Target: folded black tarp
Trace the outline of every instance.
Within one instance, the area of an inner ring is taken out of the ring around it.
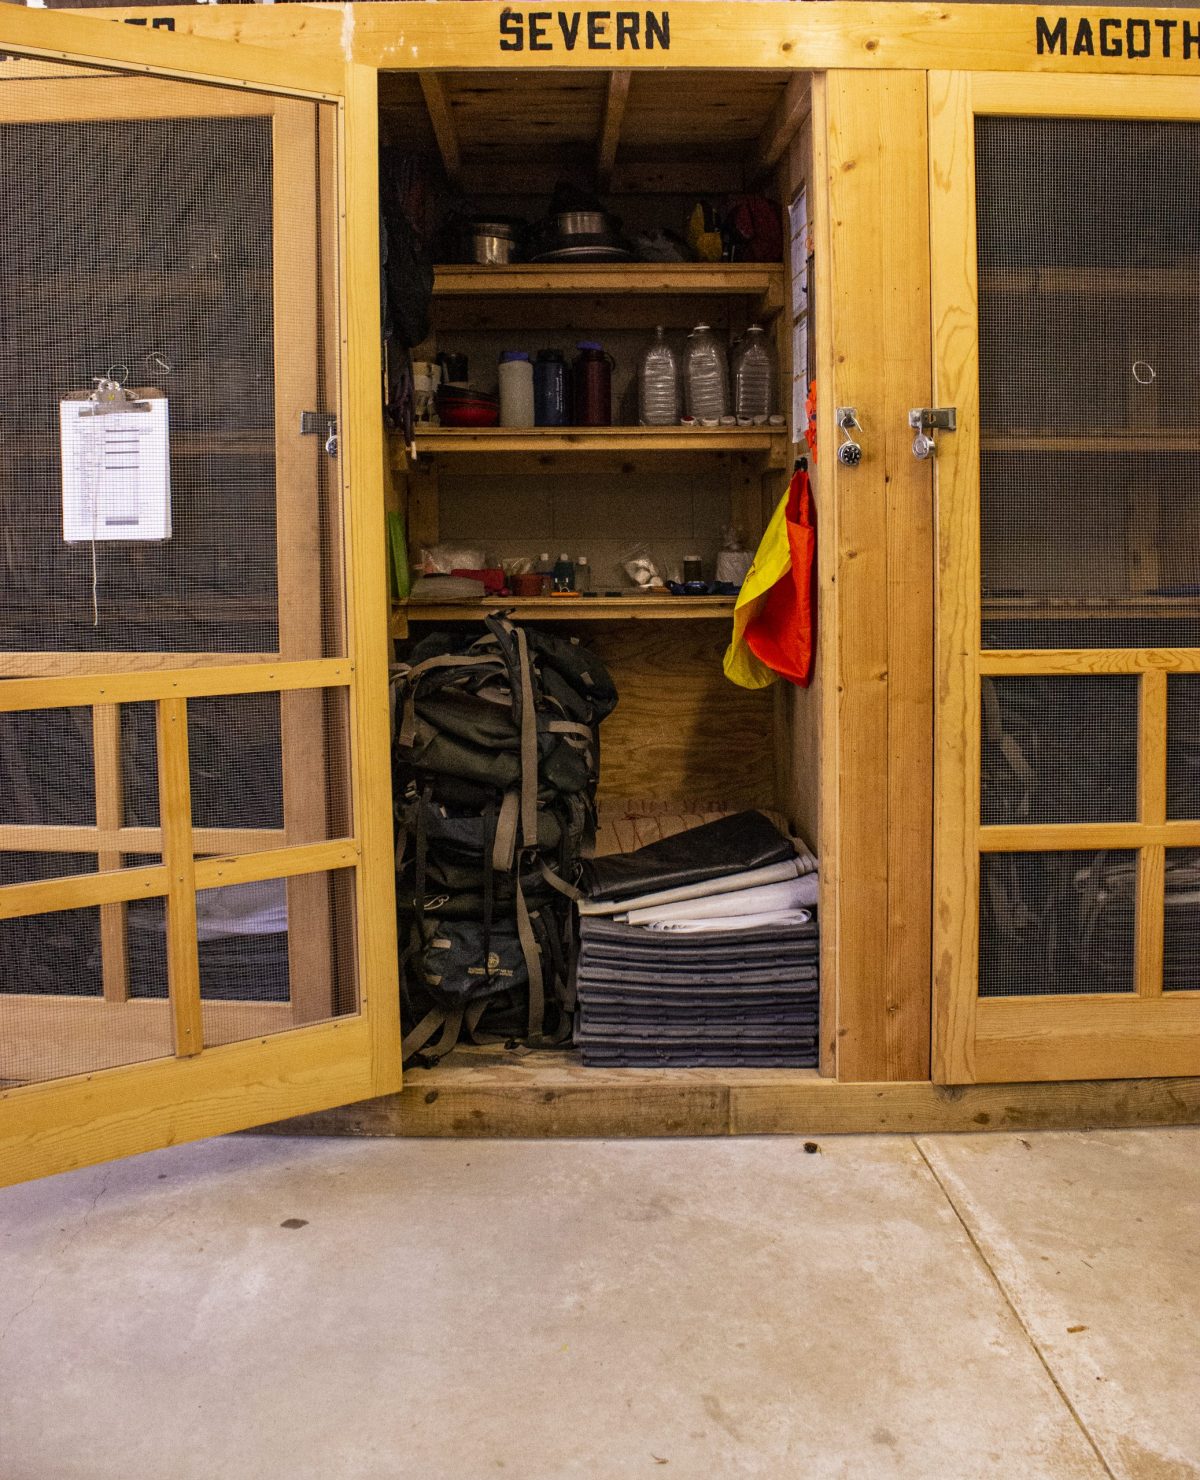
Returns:
[[[613,901],[732,875],[789,859],[795,856],[794,846],[761,811],[745,811],[696,827],[630,853],[608,855],[591,861],[585,871],[584,892],[590,899]]]

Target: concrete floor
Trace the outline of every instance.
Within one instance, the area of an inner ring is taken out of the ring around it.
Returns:
[[[824,1139],[812,1154],[796,1139],[584,1143],[364,1141],[237,1137],[185,1147],[0,1193],[0,1480],[449,1480],[656,1477],[805,1479],[879,1477],[1135,1477],[1144,1480],[1200,1475],[1200,1129],[1112,1133]]]

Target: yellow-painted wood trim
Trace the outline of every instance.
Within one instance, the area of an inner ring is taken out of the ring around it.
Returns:
[[[166,939],[169,995],[172,1006],[176,1055],[183,1056],[199,1054],[204,1046],[200,993],[195,861],[192,832],[192,810],[186,698],[167,698],[157,702],[157,744],[160,817],[163,831],[163,860],[166,879]]]
[[[1039,675],[1101,675],[1149,673],[1159,671],[1170,673],[1200,673],[1200,649],[1096,649],[1073,650],[1026,650],[1018,651],[988,650],[981,653],[979,663],[981,673],[988,675],[1024,674]]]
[[[160,828],[134,826],[111,829],[76,825],[4,824],[0,826],[0,851],[111,854],[156,854],[162,850],[162,833]],[[286,836],[282,829],[199,828],[192,831],[197,855],[215,854],[231,855],[284,845]]]
[[[269,91],[331,96],[341,91],[342,65],[340,57],[309,50],[292,52],[282,60],[277,52],[241,42],[164,32],[145,26],[115,26],[91,12],[86,15],[11,6],[0,15],[0,48],[7,52],[87,64],[103,62],[166,77],[257,87]]]
[[[95,817],[98,831],[119,832],[123,822],[124,803],[120,705],[97,705],[92,713],[93,762]],[[122,1003],[129,999],[129,970],[125,910],[122,903],[101,906],[100,923],[102,983],[105,1000]],[[124,864],[123,854],[113,849],[101,849],[97,855],[97,869],[101,872],[119,870]]]
[[[362,65],[347,68],[347,93],[338,133],[343,185],[339,222],[342,274],[341,348],[344,503],[344,546],[347,552],[351,647],[356,672],[351,694],[351,769],[361,861],[357,879],[359,1000],[370,1034],[369,1066],[374,1094],[394,1089],[400,1084],[400,1026],[393,825],[390,808],[378,804],[391,793],[390,725],[388,696],[390,651],[386,540],[383,535],[385,445],[378,401],[382,370],[379,328],[378,88],[376,72]]]
[[[231,856],[198,859],[195,864],[196,889],[206,889],[273,879],[284,879],[356,866],[359,860],[359,848],[353,840],[337,840]]]
[[[280,660],[279,653],[94,653],[0,652],[0,679],[15,678],[91,675],[193,668],[224,668],[237,664],[269,665]]]
[[[1018,851],[1099,850],[1173,846],[1180,847],[1200,847],[1200,821],[1177,821],[1166,823],[1150,824],[1134,822],[1004,825],[984,826],[978,830],[979,851],[990,853]]]
[[[307,661],[269,663],[261,665],[241,664],[205,669],[188,669],[16,679],[0,682],[0,713],[82,705],[142,702],[172,697],[187,698],[347,686],[351,680],[354,665],[346,659],[323,659]]]
[[[957,406],[960,432],[941,440],[934,472],[938,528],[938,578],[936,586],[936,667],[934,847],[934,1017],[933,1078],[942,1083],[966,1083],[978,1078],[974,1057],[979,939],[980,701],[979,697],[980,575],[978,331],[972,79],[963,73],[931,73],[928,80],[934,389],[932,404]]]
[[[975,107],[978,114],[1023,116],[1052,113],[1055,117],[1076,116],[1119,119],[1178,119],[1191,122],[1198,118],[1196,65],[1200,62],[1200,45],[1190,68],[1191,77],[1098,76],[1051,77],[981,72],[973,80]],[[1171,16],[1178,25],[1200,26],[1198,13],[1180,10]],[[1135,17],[1153,26],[1153,18],[1139,15]],[[1092,58],[1091,72],[1103,71]],[[1090,15],[1086,10],[1074,15]]]
[[[186,1059],[166,1059],[0,1091],[0,1186],[168,1145],[253,1127],[280,1118],[361,1100],[375,1093],[377,1078],[368,1023],[357,1016],[218,1047]]]
[[[1150,998],[1132,995],[1110,995],[981,999],[978,1008],[977,1062],[980,1074],[990,1081],[1035,1081],[1108,1078],[1125,1079],[1156,1075],[1200,1075],[1200,1002],[1194,994],[1170,993]]]
[[[6,86],[0,106],[0,119],[9,124],[105,121],[110,120],[140,121],[182,118],[271,117],[293,100],[255,91],[224,89],[139,73],[133,77],[107,74],[76,79],[61,78],[33,87]]]
[[[614,66],[657,69],[667,65],[694,70],[942,69],[986,72],[1116,76],[1194,75],[1196,59],[1183,57],[1179,25],[1195,13],[1171,9],[1099,11],[1065,7],[1049,12],[1035,5],[890,3],[885,0],[834,0],[816,7],[781,7],[773,0],[675,0],[665,7],[671,14],[671,50],[592,50],[580,43],[569,53],[559,44],[550,51],[500,51],[499,19],[509,6],[484,0],[417,5],[384,1],[370,4],[155,8],[155,17],[173,20],[177,34],[229,38],[254,47],[284,49],[291,55],[341,57],[387,70],[607,70]],[[1153,57],[1072,54],[1077,21],[1089,18],[1094,32],[1101,14],[1119,17],[1123,52],[1128,20],[1149,23]],[[1054,22],[1061,13],[1069,20],[1066,55],[1037,46],[1037,17]],[[1161,56],[1161,24],[1175,27],[1171,57]],[[144,9],[102,11],[113,19],[146,19]],[[581,11],[596,9],[610,12],[606,39],[612,40],[611,7],[600,0]]]
[[[47,881],[11,884],[0,887],[0,919],[11,919],[57,911],[103,906],[165,895],[167,891],[167,874],[162,864],[142,867],[74,875]]]

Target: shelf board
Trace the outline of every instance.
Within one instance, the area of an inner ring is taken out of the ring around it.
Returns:
[[[650,298],[711,296],[754,299],[759,317],[777,313],[784,305],[784,272],[782,264],[716,263],[622,263],[618,264],[518,264],[503,266],[448,265],[435,268],[434,298],[453,299],[466,297],[519,298],[532,296]]]
[[[555,454],[589,455],[598,453],[639,454],[685,454],[722,452],[767,455],[770,466],[783,466],[789,445],[788,427],[714,428],[611,426],[595,428],[434,428],[416,431],[415,447],[418,454],[546,455]]]
[[[981,437],[981,449],[985,452],[1097,452],[1101,453],[1158,452],[1200,452],[1200,429],[1163,428],[1139,430],[1117,429],[1084,429],[1071,433],[1021,429],[983,430]]]
[[[398,621],[467,621],[481,618],[489,612],[503,610],[517,620],[564,621],[689,620],[731,617],[736,598],[731,596],[663,597],[623,596],[510,598],[497,597],[489,600],[413,600],[393,604]]]

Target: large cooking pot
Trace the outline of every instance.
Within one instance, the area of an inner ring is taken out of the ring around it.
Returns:
[[[617,228],[615,221],[607,213],[600,211],[577,211],[558,213],[555,217],[556,232],[559,238],[588,237],[615,235]]]

